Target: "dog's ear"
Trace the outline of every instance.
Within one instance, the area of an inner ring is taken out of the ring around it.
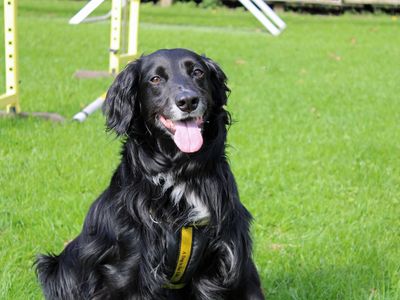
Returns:
[[[127,133],[136,114],[139,113],[138,92],[140,72],[139,73],[140,60],[137,60],[129,64],[126,67],[116,78],[107,92],[106,99],[103,105],[103,112],[106,117],[106,125],[108,130],[114,130],[119,136],[124,135]]]
[[[230,90],[227,85],[227,78],[225,74],[222,70],[217,63],[208,58],[203,56],[204,61],[210,73],[210,79],[212,86],[213,99],[216,101],[216,105],[221,107],[227,104],[227,100]]]

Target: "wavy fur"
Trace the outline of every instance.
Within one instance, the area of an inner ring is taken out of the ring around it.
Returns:
[[[199,299],[203,300],[218,299],[263,299],[259,278],[251,258],[251,241],[249,231],[251,216],[240,202],[236,184],[225,155],[225,144],[230,118],[224,107],[227,101],[226,77],[222,70],[211,60],[183,49],[160,50],[154,55],[145,56],[130,64],[117,77],[108,92],[104,108],[107,127],[124,138],[120,164],[114,173],[108,187],[92,205],[87,215],[80,235],[67,245],[60,255],[40,255],[37,260],[37,271],[46,299]],[[207,118],[203,130],[204,145],[198,152],[191,154],[179,152],[168,135],[154,124],[155,108],[145,101],[154,101],[146,94],[143,79],[146,74],[145,64],[156,63],[160,57],[172,61],[179,60],[181,56],[187,56],[200,62],[206,73],[202,89],[211,95],[208,103]],[[198,268],[184,289],[172,290],[161,288],[166,282],[166,231],[172,232],[189,223],[192,211],[187,201],[173,202],[170,197],[173,187],[183,183],[185,189],[197,195],[209,212],[210,220],[205,231],[209,241]],[[143,105],[147,105],[145,113]],[[167,187],[166,179],[170,180]]]

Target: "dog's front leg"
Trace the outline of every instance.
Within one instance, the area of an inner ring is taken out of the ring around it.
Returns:
[[[249,242],[244,242],[243,238],[246,239],[247,235],[243,235],[239,232],[238,234],[243,236],[234,235],[234,239],[228,240],[217,239],[212,245],[213,250],[205,262],[203,271],[199,277],[193,279],[193,286],[194,294],[193,298],[200,300],[227,300],[231,299],[240,300],[263,300],[264,298],[261,290],[261,286],[258,274],[250,256]]]
[[[219,266],[213,265],[215,266],[214,273],[209,273],[194,280],[193,281],[193,298],[197,300],[255,300],[264,300],[265,298],[261,286],[260,280],[253,262],[249,259],[244,269],[238,274],[234,274],[236,271],[229,270],[230,274],[226,277],[221,275],[217,268],[223,269],[224,259],[219,262]],[[229,282],[229,277],[235,281],[233,282]],[[237,275],[238,277],[234,279]],[[226,271],[221,272],[225,273]]]
[[[242,273],[239,281],[237,286],[229,292],[228,296],[224,299],[229,300],[263,300],[265,299],[258,273],[254,264],[253,261],[249,259]]]

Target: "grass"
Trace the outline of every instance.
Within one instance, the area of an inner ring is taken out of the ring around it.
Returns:
[[[237,122],[229,131],[230,160],[239,185],[242,200],[255,217],[252,231],[254,238],[254,255],[268,299],[400,299],[400,151],[400,83],[400,20],[384,15],[346,15],[338,17],[282,14],[289,27],[280,37],[274,38],[265,33],[253,17],[241,10],[200,10],[188,5],[179,5],[164,9],[143,4],[140,31],[140,52],[149,53],[159,48],[186,47],[207,55],[218,61],[230,78],[231,93],[229,108]],[[42,299],[32,266],[36,253],[48,251],[59,252],[65,242],[78,234],[89,205],[106,186],[118,161],[119,141],[104,132],[104,118],[98,113],[82,124],[70,122],[56,124],[36,119],[0,119],[0,299]],[[72,1],[36,1],[20,0],[19,33],[22,107],[24,111],[50,111],[59,113],[70,119],[75,112],[106,90],[110,83],[110,79],[76,80],[72,74],[78,69],[107,69],[108,23],[87,24],[74,27],[67,25],[67,20],[83,3]],[[1,89],[4,84],[4,77],[0,77]]]

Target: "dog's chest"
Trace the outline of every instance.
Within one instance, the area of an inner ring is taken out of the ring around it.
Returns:
[[[176,181],[172,175],[168,173],[166,174],[161,173],[158,175],[153,177],[152,179],[154,183],[161,186],[164,193],[168,190],[170,190],[170,200],[174,205],[178,206],[181,201],[185,201],[190,210],[188,218],[190,222],[196,222],[209,219],[210,215],[210,211],[205,203],[201,198],[194,188],[191,188],[186,182],[182,181]]]
[[[166,243],[165,255],[163,268],[161,270],[167,280],[163,287],[169,289],[179,289],[185,286],[186,283],[190,281],[192,277],[197,271],[198,267],[203,262],[203,254],[208,245],[209,236],[205,233],[210,217],[210,212],[207,206],[200,196],[195,187],[183,181],[175,180],[173,176],[169,174],[160,174],[152,178],[153,182],[157,185],[161,187],[163,193],[169,197],[169,203],[177,208],[179,212],[181,206],[186,207],[184,211],[185,221],[186,225],[177,230],[172,230],[167,226],[163,226]],[[186,205],[181,205],[184,200]],[[155,270],[159,269],[156,266]]]

